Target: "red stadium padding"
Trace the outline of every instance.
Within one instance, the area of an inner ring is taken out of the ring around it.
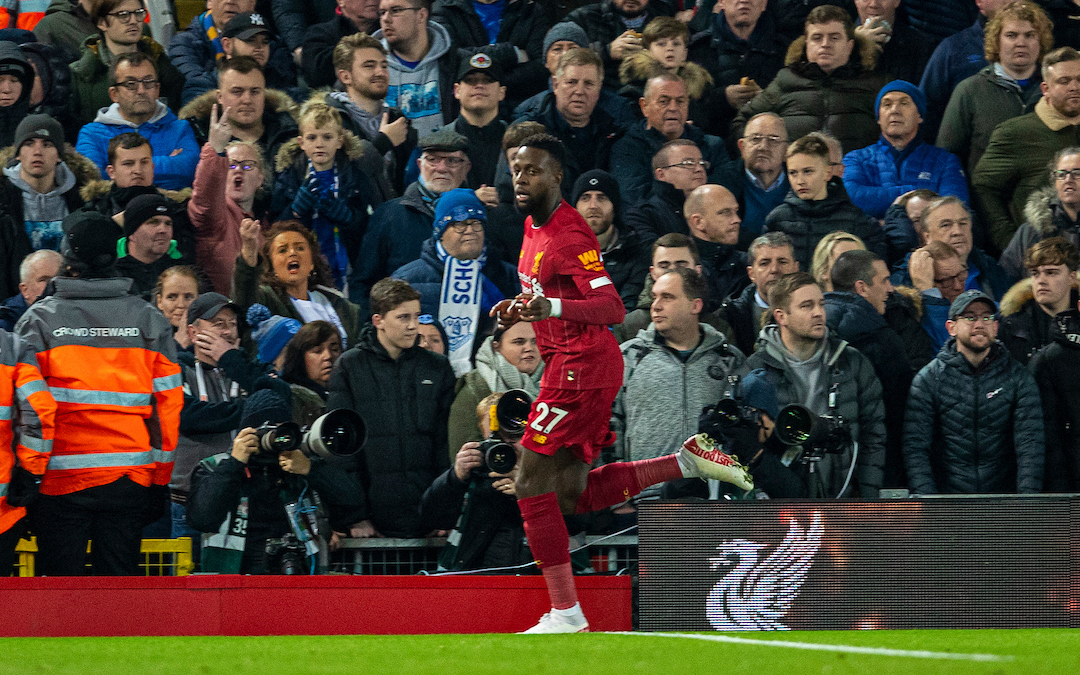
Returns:
[[[433,577],[411,576],[326,576],[304,577],[215,575],[182,577],[108,577],[0,578],[0,593],[6,619],[0,623],[0,636],[16,637],[355,634],[416,634],[509,632],[527,629],[550,607],[542,577],[482,576]],[[631,581],[629,577],[577,577],[580,601],[594,631],[631,631]]]

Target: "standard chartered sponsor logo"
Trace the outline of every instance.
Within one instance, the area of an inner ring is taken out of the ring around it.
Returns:
[[[59,327],[53,331],[53,336],[58,337],[68,336],[75,337],[141,337],[141,330],[137,327]]]

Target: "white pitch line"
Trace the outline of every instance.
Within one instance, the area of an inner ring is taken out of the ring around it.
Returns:
[[[681,633],[619,632],[610,632],[606,634],[693,639],[727,643],[790,648],[817,651],[822,651],[933,659],[976,661],[981,662],[999,662],[1012,661],[1014,657],[991,654],[936,652],[921,650],[905,650],[885,648],[852,646],[773,640],[762,640],[720,635],[689,634]]]

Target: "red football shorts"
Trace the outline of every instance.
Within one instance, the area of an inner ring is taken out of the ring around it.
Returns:
[[[599,456],[602,448],[614,445],[615,437],[609,426],[614,399],[619,391],[619,387],[582,390],[556,389],[541,389],[537,398],[533,403],[522,443],[528,449],[541,454],[551,456],[560,448],[568,446],[581,461],[590,464]]]

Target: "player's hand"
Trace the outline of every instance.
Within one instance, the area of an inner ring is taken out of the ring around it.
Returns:
[[[458,479],[464,483],[467,479],[472,469],[481,466],[482,462],[482,456],[479,449],[480,443],[476,442],[468,442],[463,445],[456,455],[454,465],[454,472]]]
[[[524,306],[520,314],[520,320],[528,322],[535,322],[550,318],[552,307],[551,301],[540,295],[531,297]],[[525,302],[526,298],[519,296]]]
[[[934,271],[933,260],[928,251],[924,248],[920,248],[913,252],[909,259],[909,274],[912,280],[913,286],[920,291],[926,291],[934,288]]]
[[[247,427],[240,431],[234,440],[232,447],[231,456],[242,463],[247,464],[251,455],[259,452],[259,441],[255,433],[255,428]]]
[[[489,316],[496,317],[500,328],[504,330],[508,329],[520,320],[520,315],[522,307],[522,303],[516,298],[512,299],[505,299],[495,304],[489,312]]]

